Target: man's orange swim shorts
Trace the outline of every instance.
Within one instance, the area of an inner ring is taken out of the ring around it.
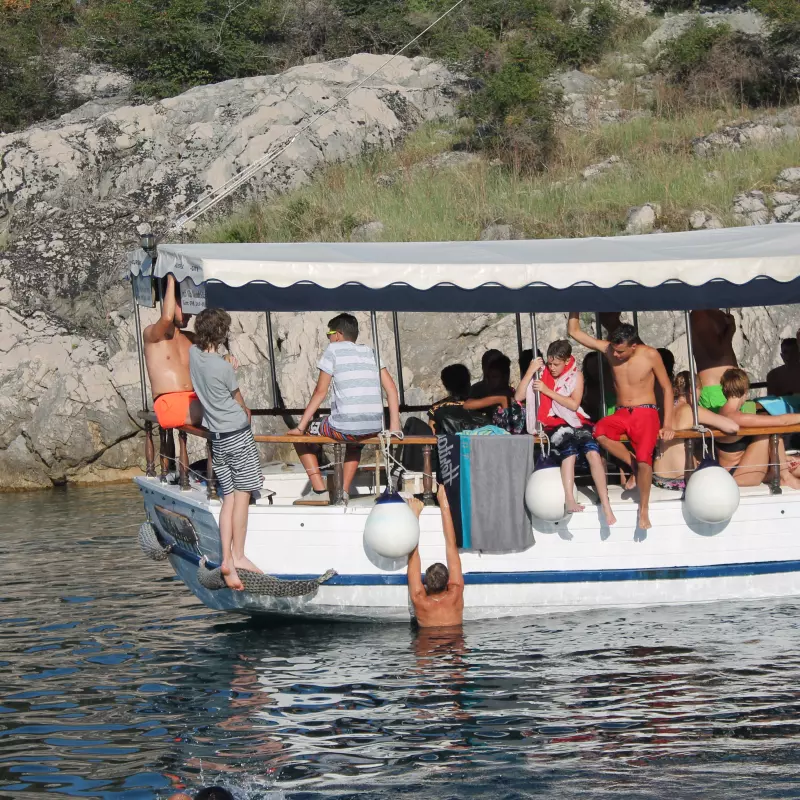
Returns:
[[[154,401],[154,409],[159,425],[163,429],[180,427],[185,424],[188,417],[191,401],[199,398],[196,393],[192,391],[166,393],[161,395]]]

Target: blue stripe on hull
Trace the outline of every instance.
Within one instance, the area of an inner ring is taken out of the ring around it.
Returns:
[[[786,561],[758,562],[678,567],[629,569],[517,572],[471,572],[464,575],[466,585],[578,583],[632,581],[672,580],[777,574],[800,571],[800,560]],[[365,575],[337,575],[323,585],[353,586],[406,585],[406,574]],[[285,580],[307,580],[316,577],[312,575],[274,575]]]

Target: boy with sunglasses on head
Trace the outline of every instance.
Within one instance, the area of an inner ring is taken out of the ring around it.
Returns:
[[[329,321],[327,333],[329,343],[318,364],[320,371],[316,387],[297,428],[289,431],[289,435],[320,435],[347,443],[344,466],[343,487],[346,498],[360,462],[361,447],[358,442],[381,431],[383,427],[383,404],[382,391],[386,393],[390,416],[390,430],[400,431],[399,398],[394,380],[383,365],[378,366],[374,351],[369,346],[356,343],[359,331],[356,317],[343,312]],[[295,448],[310,480],[312,489],[308,497],[315,500],[329,500],[326,483],[320,472],[317,445],[297,444]],[[318,420],[312,419],[331,390],[331,414]]]

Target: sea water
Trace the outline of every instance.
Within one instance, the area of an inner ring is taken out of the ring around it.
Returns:
[[[175,579],[169,564],[148,562],[140,553],[135,538],[143,507],[132,486],[0,496],[0,797],[152,798],[212,783],[225,785],[241,798],[519,798],[771,798],[800,797],[800,602],[751,602],[555,615],[467,624],[462,633],[417,633],[410,625],[262,624],[207,610]]]

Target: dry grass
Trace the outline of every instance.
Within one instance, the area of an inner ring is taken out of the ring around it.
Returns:
[[[730,113],[700,109],[674,119],[647,118],[603,127],[584,133],[569,131],[562,136],[559,150],[547,173],[528,178],[483,162],[455,168],[432,169],[425,160],[450,148],[457,137],[444,125],[430,125],[416,132],[397,152],[377,154],[353,164],[332,166],[321,173],[310,186],[269,203],[253,204],[201,232],[203,241],[346,241],[355,225],[378,219],[385,225],[384,240],[393,241],[473,240],[489,222],[511,223],[530,238],[614,235],[622,232],[628,208],[650,202],[662,204],[662,227],[671,230],[685,229],[690,211],[700,208],[716,213],[730,225],[732,199],[738,192],[770,187],[780,169],[800,165],[800,147],[794,141],[767,148],[722,153],[711,159],[697,159],[691,152],[691,139],[713,131],[721,122],[730,120]],[[615,154],[623,161],[610,172],[588,182],[580,179],[582,168]],[[383,186],[375,178],[388,173],[397,177],[393,185]],[[748,118],[754,112],[742,111],[738,118]]]

